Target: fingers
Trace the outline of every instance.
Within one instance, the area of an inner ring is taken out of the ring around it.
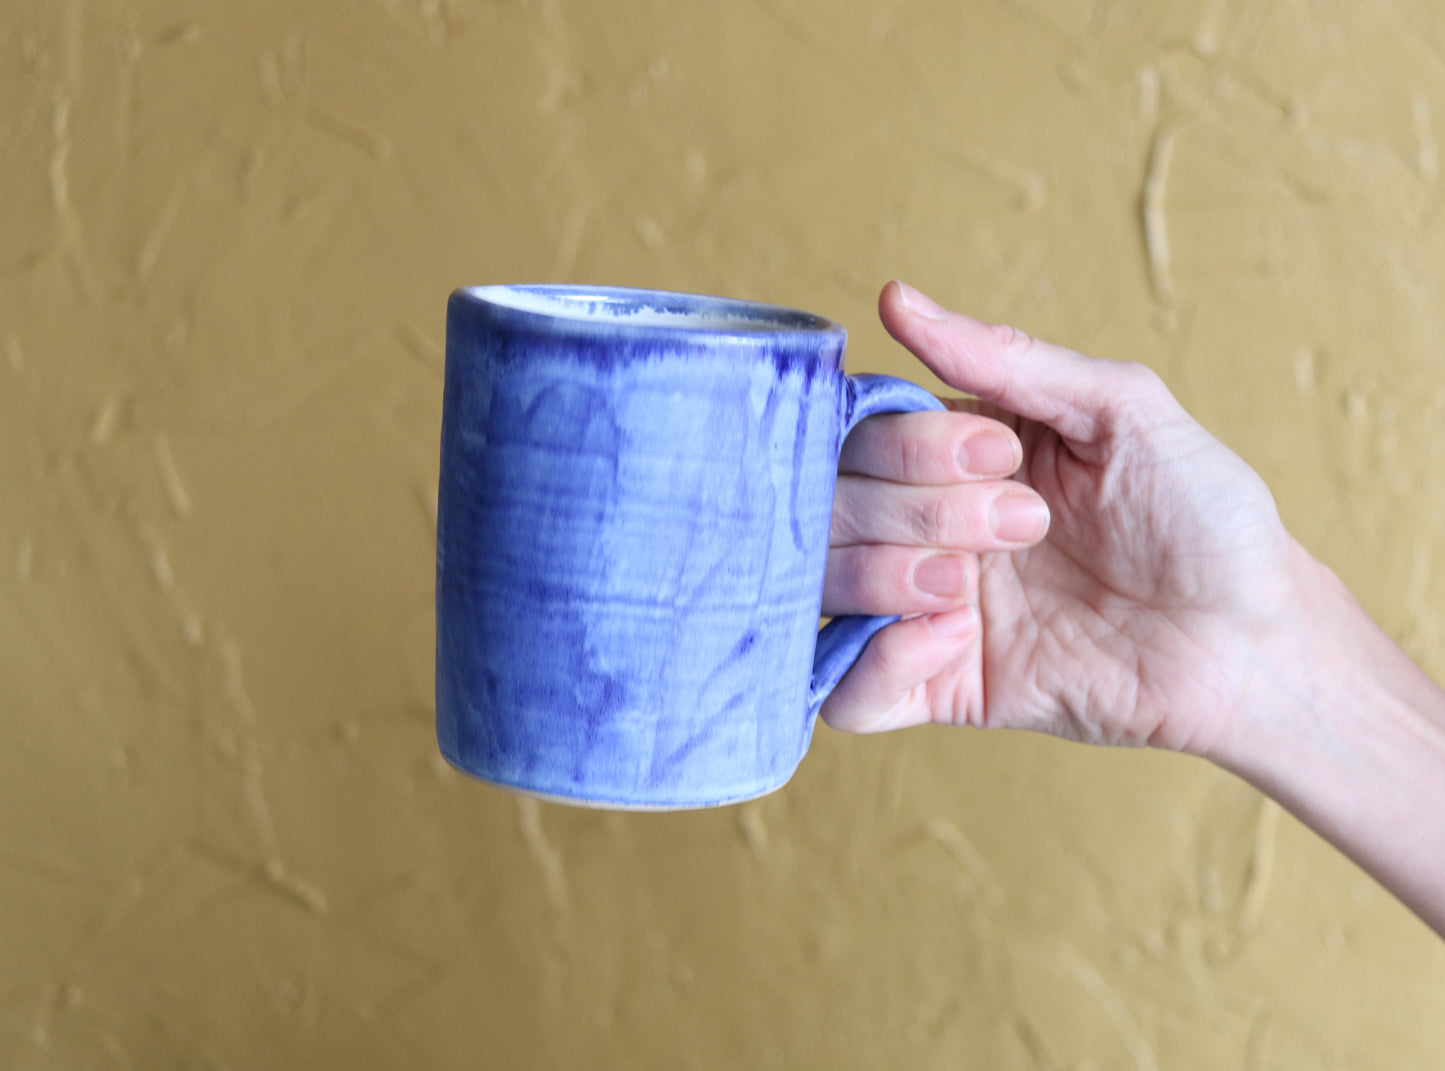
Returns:
[[[1029,419],[1044,423],[1072,442],[1092,442],[1099,436],[1101,416],[1134,396],[1147,381],[1158,379],[1144,366],[1093,358],[1034,338],[1012,327],[985,323],[947,310],[913,288],[895,281],[888,284],[880,296],[880,315],[886,329],[945,382]]]
[[[966,607],[949,612],[901,620],[876,634],[821,708],[820,717],[833,728],[851,732],[874,732],[928,723],[933,719],[929,683],[950,667],[970,657],[976,658],[980,625],[976,608]]]
[[[971,480],[1010,476],[1018,467],[1023,457],[1021,444],[1013,430],[997,422],[969,412],[922,412],[878,415],[863,421],[844,441],[838,469],[842,472],[913,484],[942,485]]]
[[[916,486],[857,476],[839,476],[835,496],[831,543],[835,548],[861,544],[889,544],[907,547],[923,547],[972,553],[1014,550],[1037,543],[1047,531],[1050,511],[1041,496],[1019,482],[1003,480],[938,487]]]
[[[839,547],[831,550],[827,560],[822,613],[829,617],[851,614],[909,614],[932,613],[956,608],[974,596],[978,581],[978,561],[975,555],[946,553],[911,547],[880,545]]]

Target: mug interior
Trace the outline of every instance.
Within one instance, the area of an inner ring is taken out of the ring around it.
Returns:
[[[827,332],[841,330],[832,320],[803,311],[761,303],[698,294],[640,289],[543,284],[481,286],[464,288],[461,292],[478,301],[524,313],[570,321],[727,332]]]

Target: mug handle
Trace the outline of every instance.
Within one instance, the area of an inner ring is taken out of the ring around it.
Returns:
[[[896,615],[888,616],[849,615],[835,618],[818,633],[808,697],[810,718],[815,717],[828,695],[851,667],[874,635],[900,618]],[[931,393],[910,381],[886,375],[860,374],[845,377],[846,399],[843,439],[866,417],[885,412],[910,412],[945,409],[942,403]]]

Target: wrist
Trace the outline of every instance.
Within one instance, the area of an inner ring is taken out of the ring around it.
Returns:
[[[1445,694],[1372,619],[1335,574],[1296,545],[1291,550],[1291,605],[1262,639],[1253,657],[1242,706],[1233,716],[1233,730],[1209,758],[1278,801],[1386,885],[1434,927],[1445,934]]]
[[[1233,727],[1205,757],[1266,789],[1290,782],[1302,766],[1295,755],[1313,754],[1316,759],[1353,763],[1377,741],[1439,735],[1445,744],[1445,725],[1436,709],[1443,693],[1370,616],[1336,574],[1292,540],[1287,555],[1289,580],[1279,612],[1256,634],[1247,659],[1247,671],[1238,709],[1228,713]]]

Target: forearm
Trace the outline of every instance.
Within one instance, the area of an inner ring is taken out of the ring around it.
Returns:
[[[1445,693],[1378,627],[1333,573],[1300,550],[1296,575],[1302,608],[1297,627],[1283,632],[1263,648],[1237,728],[1211,758],[1273,797],[1370,873],[1445,937]]]

